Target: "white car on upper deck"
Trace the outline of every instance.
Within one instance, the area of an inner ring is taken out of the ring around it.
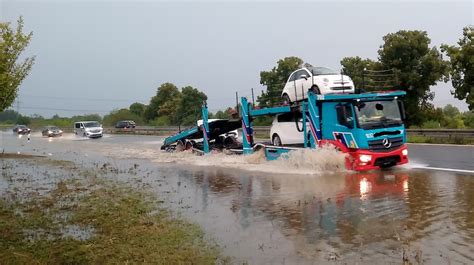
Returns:
[[[350,77],[337,72],[329,68],[323,67],[304,67],[293,72],[286,83],[282,92],[282,98],[285,103],[289,103],[303,100],[303,99],[307,98],[307,92],[311,89],[317,94],[342,93],[354,93],[355,91],[354,83]]]

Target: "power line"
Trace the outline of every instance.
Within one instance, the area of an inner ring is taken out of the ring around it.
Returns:
[[[20,96],[25,97],[44,98],[54,99],[69,100],[74,100],[97,101],[103,101],[108,102],[106,101],[113,102],[128,102],[135,101],[133,102],[144,101],[149,101],[149,98],[148,100],[140,99],[101,99],[95,98],[67,97],[47,96],[30,95],[26,94],[23,94]]]
[[[61,111],[78,112],[76,111],[87,112],[93,112],[108,113],[114,110],[96,110],[86,109],[88,110],[82,109],[72,109],[54,108],[36,107],[23,107],[25,106],[21,107],[24,109],[41,110],[48,110]]]

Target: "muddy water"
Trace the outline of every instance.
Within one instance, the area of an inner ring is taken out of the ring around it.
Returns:
[[[0,135],[0,147],[6,151],[40,155],[73,161],[85,167],[110,167],[108,177],[129,183],[139,188],[156,192],[170,209],[200,224],[224,249],[225,254],[236,257],[236,262],[247,261],[252,264],[382,264],[401,264],[405,261],[415,264],[474,264],[474,175],[406,168],[380,172],[357,173],[344,171],[339,168],[338,155],[327,153],[308,154],[317,160],[334,163],[329,167],[317,166],[286,161],[273,163],[262,162],[258,156],[247,158],[212,155],[205,159],[189,154],[167,154],[159,151],[160,137],[112,136],[96,140],[85,140],[69,135],[56,139],[48,139],[33,134],[30,139],[19,138],[8,132]]]

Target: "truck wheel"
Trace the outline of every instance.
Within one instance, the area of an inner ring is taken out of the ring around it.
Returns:
[[[282,143],[280,137],[276,134],[275,134],[272,139],[272,144],[275,146],[282,146]]]
[[[282,97],[282,103],[285,105],[290,105],[291,103],[289,96],[286,94],[285,93]]]
[[[321,94],[320,89],[315,85],[314,85],[310,88],[310,92],[311,91],[315,94],[317,94],[315,95]]]

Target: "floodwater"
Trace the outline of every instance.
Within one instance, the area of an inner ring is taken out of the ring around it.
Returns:
[[[20,137],[4,131],[0,136],[0,148],[8,152],[39,155],[72,161],[85,167],[104,165],[117,168],[116,172],[107,176],[143,189],[155,192],[169,209],[201,225],[210,237],[222,246],[224,254],[235,257],[235,263],[247,262],[255,264],[474,264],[474,172],[471,168],[474,160],[474,147],[462,147],[462,153],[455,147],[409,146],[415,150],[411,165],[391,170],[356,173],[343,170],[341,156],[328,150],[300,153],[285,161],[267,162],[258,154],[249,157],[215,154],[199,157],[189,153],[171,154],[160,151],[161,138],[152,136],[124,136],[112,135],[99,139],[84,139],[69,135],[52,139],[44,138],[37,134]],[[447,156],[446,160],[457,158],[453,163],[439,166],[436,162],[436,152]],[[448,170],[432,170],[444,166]]]

